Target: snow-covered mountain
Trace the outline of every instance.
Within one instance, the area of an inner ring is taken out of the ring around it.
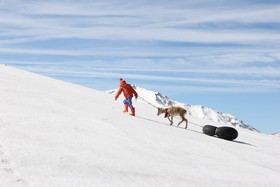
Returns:
[[[0,66],[0,187],[90,187],[94,186],[107,187],[115,186],[180,187],[190,186],[203,187],[245,186],[250,187],[263,186],[278,187],[280,183],[280,164],[279,160],[280,150],[280,138],[239,128],[237,140],[229,141],[209,136],[202,133],[202,125],[212,123],[219,126],[219,123],[205,119],[188,116],[190,124],[186,130],[183,126],[170,126],[166,118],[156,115],[156,109],[145,102],[134,102],[136,110],[136,118],[122,113],[123,105],[120,97],[116,102],[113,96],[103,92],[24,71],[7,66]],[[195,122],[201,126],[194,126]]]
[[[272,135],[280,137],[280,132],[276,133],[272,133]]]
[[[136,90],[139,95],[139,99],[154,106],[159,107],[179,106],[184,107],[187,111],[189,116],[190,115],[199,118],[201,118],[209,120],[220,123],[221,124],[227,126],[232,126],[247,129],[252,131],[259,132],[259,131],[250,125],[230,114],[225,113],[216,111],[216,110],[204,106],[198,105],[196,105],[184,104],[171,99],[168,97],[158,92],[148,90],[138,86],[134,85],[133,86],[135,90]],[[106,92],[111,94],[115,94],[116,90],[117,89],[113,89]]]

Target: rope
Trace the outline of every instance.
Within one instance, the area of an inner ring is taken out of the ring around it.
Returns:
[[[159,108],[158,107],[149,102],[140,96],[138,94],[138,98],[139,98],[143,101],[152,106],[155,108]],[[198,126],[202,128],[204,126],[188,121],[192,124]],[[175,116],[175,118],[180,119],[179,117]]]
[[[200,127],[203,128],[203,126],[192,122],[189,122],[192,124]]]
[[[139,98],[143,101],[147,103],[155,108],[159,108],[158,107],[149,102],[140,96],[138,94],[138,98]]]

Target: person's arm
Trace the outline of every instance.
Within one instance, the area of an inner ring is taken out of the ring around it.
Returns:
[[[119,96],[123,90],[122,91],[122,87],[120,87],[117,92],[115,96],[115,100],[117,100]]]
[[[133,93],[136,99],[138,98],[138,96],[137,92],[133,89]]]

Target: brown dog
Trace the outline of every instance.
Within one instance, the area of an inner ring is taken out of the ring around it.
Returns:
[[[185,109],[181,107],[177,107],[173,106],[171,107],[163,109],[165,108],[158,108],[158,112],[157,114],[158,116],[163,113],[165,114],[165,118],[167,117],[169,119],[170,123],[171,126],[173,123],[173,117],[176,116],[180,116],[182,120],[182,121],[179,122],[177,126],[178,126],[184,121],[186,122],[186,126],[185,129],[186,129],[188,125],[188,121],[185,117],[186,112],[187,113]]]

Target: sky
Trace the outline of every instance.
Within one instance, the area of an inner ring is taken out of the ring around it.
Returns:
[[[233,1],[217,0],[190,0],[186,1],[148,0],[137,1],[127,0],[106,0],[102,1],[88,0],[48,0],[0,0],[0,63],[6,64],[30,71],[100,90],[109,90],[119,87],[119,77],[124,78],[128,83],[135,84],[150,90],[158,91],[172,99],[186,104],[203,105],[214,109],[218,111],[231,114],[248,123],[262,132],[267,133],[280,132],[278,115],[280,100],[280,15],[280,2],[269,0],[237,0]]]

